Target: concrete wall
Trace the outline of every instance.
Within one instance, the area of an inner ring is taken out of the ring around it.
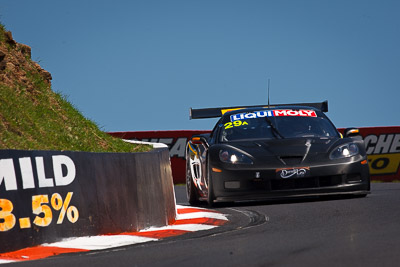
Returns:
[[[170,160],[167,148],[158,148],[150,152],[138,153],[98,153],[76,152],[0,150],[0,252],[10,251],[47,242],[54,242],[63,238],[124,232],[125,231],[137,231],[153,226],[162,226],[167,225],[175,220],[175,200]]]

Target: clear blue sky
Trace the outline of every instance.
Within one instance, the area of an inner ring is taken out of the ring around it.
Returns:
[[[338,127],[388,126],[400,124],[400,1],[378,0],[303,1],[267,0],[261,1],[211,0],[193,1],[189,0],[97,1],[70,0],[66,1],[44,0],[0,0],[0,21],[12,32],[15,39],[32,47],[32,58],[53,75],[53,90],[63,93],[87,117],[93,120],[105,131],[211,129],[215,120],[189,120],[189,108],[267,104],[267,80],[271,79],[271,103],[310,102],[328,100],[330,109],[328,115]]]

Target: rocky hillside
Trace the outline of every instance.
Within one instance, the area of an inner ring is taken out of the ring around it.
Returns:
[[[17,43],[13,38],[11,32],[5,31],[3,26],[0,38],[0,80],[2,84],[11,87],[15,86],[17,83],[19,88],[25,87],[27,91],[32,92],[34,91],[34,85],[31,79],[27,76],[36,74],[40,76],[44,82],[48,85],[48,89],[50,89],[52,77],[50,73],[42,69],[38,63],[31,61],[31,48],[24,44]]]
[[[149,150],[148,146],[134,146],[114,138],[103,132],[94,123],[83,116],[61,95],[52,91],[51,86],[52,75],[31,59],[31,47],[18,43],[13,38],[11,32],[6,31],[4,26],[0,24],[0,149],[20,149],[89,151],[98,152],[127,152]]]

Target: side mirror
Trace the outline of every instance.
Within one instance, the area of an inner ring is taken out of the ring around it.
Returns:
[[[360,130],[357,128],[349,128],[345,129],[344,133],[344,137],[351,137],[360,136]]]
[[[191,141],[191,143],[198,145],[204,145],[208,147],[208,143],[207,139],[203,136],[194,135],[196,136],[192,136]]]

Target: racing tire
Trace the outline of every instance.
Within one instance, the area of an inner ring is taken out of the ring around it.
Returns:
[[[195,186],[193,182],[191,171],[188,158],[187,160],[186,158],[186,189],[187,197],[189,204],[193,206],[196,205],[200,204],[199,198]]]
[[[213,189],[213,184],[211,172],[208,163],[207,170],[208,168],[207,175],[208,193],[207,200],[208,206],[211,207],[215,206],[214,199],[215,201],[215,197]]]

